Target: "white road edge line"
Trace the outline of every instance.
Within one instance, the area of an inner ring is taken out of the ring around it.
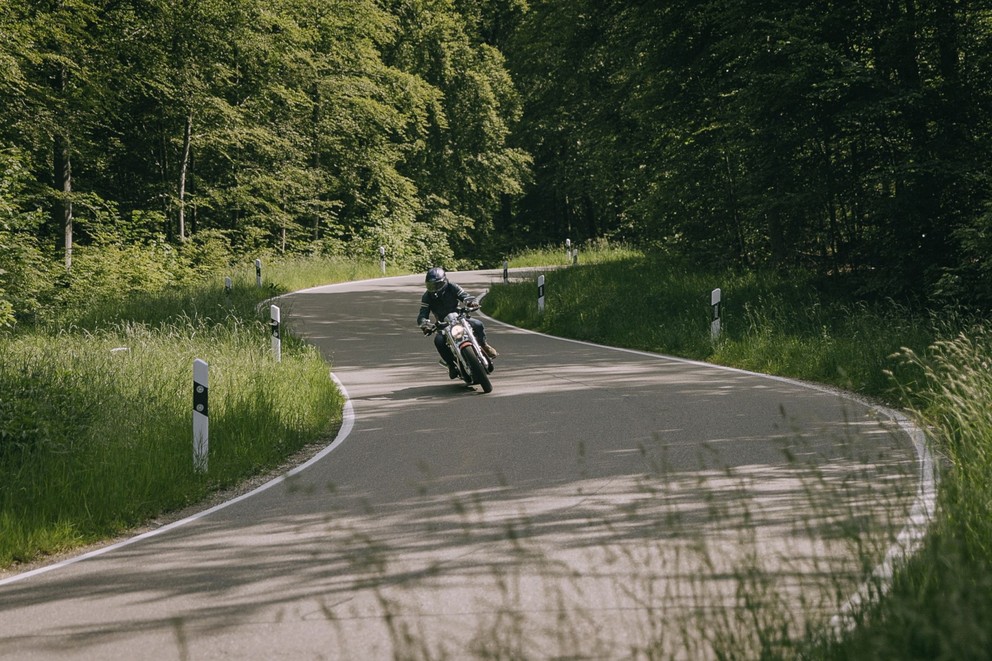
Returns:
[[[933,457],[922,429],[901,412],[884,406],[860,400],[852,393],[798,380],[639,350],[608,346],[586,341],[550,335],[518,327],[484,315],[495,323],[528,334],[538,335],[572,343],[661,359],[673,362],[764,378],[835,395],[865,405],[895,422],[912,441],[918,458],[919,476],[917,495],[905,524],[886,553],[883,560],[830,620],[831,630],[836,634],[851,630],[856,624],[855,612],[860,605],[886,594],[897,564],[910,558],[920,546],[935,512],[937,492]]]
[[[0,587],[75,564],[84,560],[99,556],[161,534],[208,516],[213,513],[267,490],[304,470],[323,458],[335,449],[348,437],[354,426],[354,409],[346,388],[332,371],[329,376],[339,388],[345,400],[342,412],[342,424],[334,441],[306,462],[271,480],[251,491],[190,516],[155,529],[104,547],[48,565],[11,576],[0,580]],[[408,276],[393,276],[389,278],[375,278],[358,281],[350,281],[312,287],[270,298],[256,305],[256,310],[260,310],[272,301],[300,293],[305,293],[324,288],[344,286],[368,282],[402,278]]]
[[[218,511],[263,492],[283,482],[287,479],[301,472],[326,456],[342,444],[350,434],[354,426],[354,411],[352,402],[345,387],[334,374],[330,372],[330,377],[340,389],[345,401],[343,406],[341,426],[333,441],[306,462],[246,493],[190,516],[113,544],[58,562],[0,580],[0,587],[81,562],[156,536],[206,517]]]

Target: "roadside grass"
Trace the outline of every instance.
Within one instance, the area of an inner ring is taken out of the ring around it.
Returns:
[[[339,414],[342,401],[320,357],[302,347],[287,352],[277,365],[253,336],[265,336],[261,324],[249,329],[233,320],[223,325],[187,324],[153,330],[143,325],[132,325],[87,335],[25,336],[2,345],[3,423],[4,442],[0,465],[4,478],[0,508],[0,564],[30,560],[40,553],[57,551],[117,533],[160,513],[195,503],[213,489],[229,486],[325,434]],[[191,365],[194,357],[206,357],[210,364],[210,466],[206,475],[193,471],[191,435]]]
[[[511,254],[507,258],[510,267],[545,267],[568,266],[575,264],[598,264],[623,260],[640,255],[640,250],[621,244],[614,244],[599,239],[588,243],[569,245],[567,251],[565,243],[557,245],[548,245]]]
[[[385,275],[381,270],[380,265],[373,261],[361,261],[347,257],[330,256],[305,258],[297,257],[289,259],[274,259],[263,265],[263,277],[276,284],[281,291],[289,292],[323,284],[370,279],[386,276],[401,275],[410,272],[405,266],[387,261]],[[241,271],[241,277],[249,278],[253,284],[255,280],[254,266]]]
[[[856,627],[841,639],[822,642],[815,650],[817,658],[840,659],[861,658],[894,659],[987,659],[992,648],[992,631],[987,624],[992,620],[992,334],[985,325],[977,325],[946,339],[937,339],[923,354],[907,349],[899,354],[908,368],[918,371],[915,396],[917,417],[927,426],[940,457],[943,471],[938,498],[938,516],[921,550],[894,577],[890,593],[860,614]]]
[[[58,332],[68,328],[99,329],[122,321],[139,321],[151,324],[168,323],[176,319],[223,319],[233,314],[241,318],[255,317],[255,308],[265,299],[281,294],[324,284],[381,277],[382,273],[378,265],[370,262],[360,262],[338,257],[288,259],[266,259],[262,266],[262,287],[257,286],[255,266],[249,261],[214,271],[188,283],[157,287],[151,290],[124,291],[117,295],[105,293],[62,311],[58,318],[45,325],[48,332]],[[395,266],[387,267],[387,275],[400,273]],[[231,290],[226,289],[226,277],[231,279]]]
[[[381,275],[377,264],[363,264],[343,259],[274,260],[263,272],[263,288],[256,287],[254,264],[180,284],[87,299],[82,292],[73,293],[77,303],[37,325],[0,338],[0,569],[115,535],[160,514],[199,502],[209,494],[279,465],[293,452],[329,436],[340,421],[343,400],[317,350],[284,332],[281,363],[272,360],[266,297],[310,286]],[[210,454],[207,474],[195,472],[192,461],[192,362],[198,357],[210,365]],[[232,276],[233,288],[226,292],[223,278]]]
[[[709,273],[666,258],[623,252],[614,259],[601,258],[593,264],[546,272],[544,314],[538,312],[533,280],[494,286],[486,297],[485,310],[498,319],[528,328],[581,340],[649,351],[832,385],[897,404],[902,390],[886,371],[905,371],[893,355],[904,347],[922,352],[934,338],[937,323],[931,314],[913,311],[893,301],[853,302],[820,296],[811,283],[788,280],[770,273]],[[715,343],[711,337],[711,290],[722,289],[721,334]]]

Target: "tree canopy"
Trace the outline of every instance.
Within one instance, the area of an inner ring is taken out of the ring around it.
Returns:
[[[855,2],[731,2],[727,0],[642,2],[534,0],[509,50],[512,69],[526,101],[521,140],[533,151],[536,184],[522,204],[521,230],[585,238],[605,234],[664,246],[723,266],[815,269],[822,273],[861,273],[878,288],[894,293],[956,296],[969,293],[991,303],[989,243],[990,51],[992,3],[979,0],[859,0]]]
[[[992,305],[992,195],[987,157],[992,146],[992,0],[744,1],[490,0],[37,0],[27,3],[0,2],[0,261],[0,315],[11,316],[10,291],[20,291],[44,264],[58,262],[71,274],[73,245],[136,244],[184,246],[219,237],[231,250],[370,255],[383,245],[392,259],[412,266],[493,263],[515,247],[607,237],[683,254],[722,267],[814,270],[825,276],[855,274],[876,291],[971,299]]]
[[[0,142],[6,162],[21,162],[32,175],[14,198],[9,181],[1,192],[13,215],[43,207],[49,216],[35,238],[64,247],[72,241],[147,240],[158,235],[180,245],[204,231],[222,232],[237,249],[250,250],[261,245],[292,251],[365,251],[370,255],[383,244],[395,258],[423,265],[450,258],[478,225],[484,229],[505,195],[519,194],[528,166],[528,155],[506,143],[520,106],[501,53],[482,38],[486,15],[467,16],[448,0],[275,0],[45,0],[1,5]]]

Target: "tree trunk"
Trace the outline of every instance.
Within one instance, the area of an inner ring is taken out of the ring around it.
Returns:
[[[737,255],[735,261],[738,266],[748,266],[746,242],[744,235],[736,188],[735,179],[729,154],[729,149],[725,143],[722,148],[724,165],[726,202],[731,218],[735,239]]]
[[[178,185],[178,237],[181,244],[186,241],[186,188],[191,149],[191,137],[193,116],[191,109],[186,116],[184,131],[182,155],[180,165]]]
[[[54,186],[62,191],[61,202],[62,206],[61,221],[63,232],[62,245],[64,252],[64,259],[65,269],[67,274],[71,272],[72,264],[73,231],[73,208],[71,200],[71,195],[73,186],[72,177],[70,142],[61,129],[54,135]],[[57,71],[55,83],[56,88],[60,94],[64,94],[67,86],[68,73],[65,66],[60,66]]]
[[[61,140],[62,154],[61,158],[62,162],[61,175],[63,198],[64,245],[65,269],[67,273],[71,273],[72,263],[73,239],[73,207],[71,199],[72,187],[72,178],[71,155],[68,140]]]

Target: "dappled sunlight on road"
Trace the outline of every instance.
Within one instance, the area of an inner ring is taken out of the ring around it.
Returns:
[[[782,593],[835,596],[853,591],[863,565],[880,556],[904,518],[909,499],[900,485],[916,468],[905,456],[900,465],[876,466],[842,458],[816,468],[801,463],[749,464],[724,470],[670,471],[659,461],[653,468],[599,478],[579,477],[550,486],[509,484],[469,490],[453,490],[452,483],[489,478],[483,474],[433,476],[428,464],[403,498],[354,485],[292,480],[266,511],[245,518],[232,511],[199,522],[178,534],[123,552],[134,557],[133,574],[112,566],[99,582],[108,598],[129,594],[126,610],[133,620],[146,606],[155,611],[163,600],[175,601],[183,626],[212,631],[268,622],[301,620],[324,625],[335,644],[356,645],[368,635],[370,617],[383,627],[386,600],[401,618],[452,619],[445,640],[454,645],[455,633],[476,635],[493,608],[477,602],[480,594],[501,595],[500,612],[560,612],[565,619],[617,620],[616,626],[648,627],[647,615],[688,618],[682,607],[733,605],[743,581],[761,576]],[[22,586],[40,604],[74,600],[99,601],[101,593],[88,581],[76,590],[62,583],[54,594]],[[122,629],[106,626],[104,636],[129,635],[137,625],[155,630],[174,625],[151,620]],[[73,644],[86,646],[99,637],[80,622],[84,636]],[[838,606],[830,597],[813,612],[832,613]],[[552,643],[531,631],[527,637],[542,650]],[[19,613],[3,617],[31,617],[29,605],[21,598]],[[154,557],[153,577],[141,566],[145,557]],[[102,620],[116,611],[96,608]],[[858,552],[837,554],[853,546]]]
[[[732,370],[547,338],[491,323],[489,336],[501,352],[490,395],[449,380],[431,344],[414,326],[420,285],[414,277],[312,289],[284,300],[283,319],[322,350],[351,399],[355,424],[342,444],[322,460],[262,493],[163,534],[81,563],[73,570],[3,586],[0,612],[10,648],[48,655],[118,656],[137,640],[150,649],[176,650],[180,657],[497,658],[710,658],[729,639],[744,656],[764,625],[776,636],[831,619],[889,551],[917,502],[921,457],[902,429],[878,410],[837,394]]]
[[[199,521],[182,533],[122,552],[134,558],[129,571],[109,562],[101,581],[54,586],[52,593],[25,583],[7,594],[20,603],[17,613],[1,609],[5,622],[31,616],[31,605],[86,600],[90,617],[107,623],[95,634],[91,622],[64,623],[56,633],[69,637],[80,650],[98,649],[102,641],[133,634],[136,628],[169,632],[173,627],[214,633],[294,622],[336,649],[364,650],[370,643],[390,650],[389,627],[427,617],[431,623],[424,644],[462,650],[485,631],[496,613],[523,619],[519,636],[534,656],[543,657],[561,643],[560,636],[588,620],[611,625],[599,630],[599,645],[616,650],[612,633],[634,629],[644,634],[664,621],[669,644],[700,645],[700,640],[679,640],[673,618],[698,635],[700,608],[742,608],[740,590],[756,580],[769,589],[768,600],[806,594],[807,612],[790,614],[792,626],[801,626],[808,614],[829,614],[837,610],[836,596],[854,590],[864,563],[881,554],[909,506],[894,482],[854,481],[866,467],[856,462],[838,462],[816,475],[804,467],[751,465],[728,471],[711,470],[660,475],[618,475],[608,479],[582,479],[551,487],[424,492],[398,500],[372,502],[369,492],[333,485],[288,484],[270,510],[247,520],[232,513]],[[562,630],[544,631],[527,615],[550,613]],[[154,620],[164,600],[177,615],[172,622]],[[121,608],[128,612],[127,626],[112,624]],[[147,558],[154,558],[154,573],[147,572]],[[911,466],[893,467],[896,473],[914,470]],[[123,593],[127,603],[110,605]]]

